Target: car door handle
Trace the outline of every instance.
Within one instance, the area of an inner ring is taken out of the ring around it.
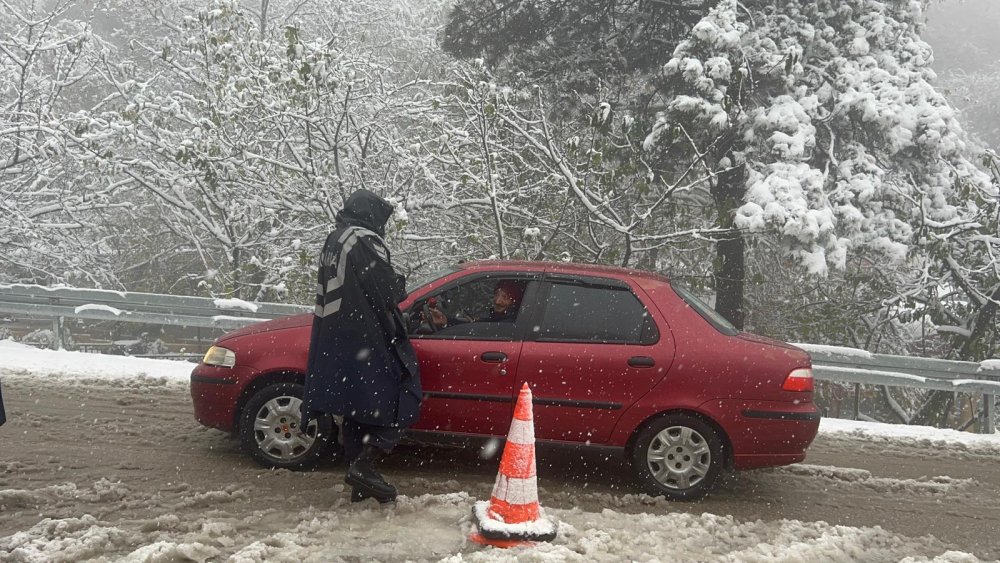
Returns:
[[[628,364],[633,367],[652,367],[655,365],[655,361],[653,358],[645,356],[635,356],[628,359]]]
[[[490,352],[484,352],[480,357],[481,361],[489,363],[501,363],[506,361],[508,357],[505,353],[492,351]]]

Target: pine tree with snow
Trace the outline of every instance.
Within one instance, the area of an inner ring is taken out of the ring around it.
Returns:
[[[623,63],[601,81],[627,83],[643,70],[648,89],[632,88],[630,106],[646,108],[644,118],[651,124],[643,144],[660,172],[670,175],[669,160],[696,156],[712,179],[710,192],[715,205],[714,226],[727,234],[717,237],[716,281],[717,309],[736,323],[742,325],[746,235],[776,239],[782,251],[815,277],[845,266],[848,252],[859,249],[879,253],[888,265],[903,266],[920,244],[920,232],[967,220],[974,211],[965,204],[970,196],[988,192],[986,177],[970,162],[973,155],[953,109],[934,88],[930,49],[919,37],[923,17],[922,2],[901,1],[739,2],[724,0],[694,19],[698,6],[682,2],[664,4],[686,13],[691,26],[659,27],[643,44],[644,35],[627,36],[612,23],[618,21],[591,3],[581,3],[575,11],[555,2],[512,2],[491,13],[476,1],[461,2],[451,18],[452,51],[461,55],[475,48],[486,50],[507,67],[531,73],[533,68],[548,69],[565,53],[575,52],[577,59]],[[515,13],[540,13],[536,44],[500,48],[490,34],[516,21]],[[581,26],[594,25],[610,48],[586,59],[589,39],[563,31]],[[622,21],[661,21],[656,14],[631,5],[619,8]]]

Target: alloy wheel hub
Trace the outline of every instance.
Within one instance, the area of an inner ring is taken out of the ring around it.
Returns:
[[[688,489],[700,483],[707,474],[711,466],[711,451],[704,436],[691,428],[684,426],[673,426],[664,429],[657,434],[650,443],[647,452],[647,465],[654,478],[662,485],[671,489]]]
[[[311,448],[316,439],[317,425],[314,419],[303,432],[301,426],[301,417],[300,410],[302,401],[298,397],[282,396],[274,398],[262,405],[256,414],[254,422],[255,437],[258,447],[269,455],[284,461],[295,460]]]

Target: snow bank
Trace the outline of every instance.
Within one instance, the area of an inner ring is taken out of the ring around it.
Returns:
[[[30,374],[34,376],[54,376],[67,379],[134,379],[145,376],[187,383],[194,364],[189,362],[128,357],[77,352],[39,349],[14,342],[10,340],[0,340],[0,375]]]
[[[1000,452],[1000,434],[978,434],[948,429],[942,429],[924,426],[916,426],[870,422],[865,422],[831,418],[822,418],[820,426],[820,433],[829,435],[846,434],[854,438],[862,438],[901,441],[918,441],[926,443],[937,443],[960,444],[969,448],[980,448]]]
[[[109,522],[90,515],[61,519],[46,519],[26,530],[0,540],[0,553],[17,561],[72,560],[100,557],[115,561],[220,560],[248,563],[271,561],[404,560],[477,561],[658,561],[668,554],[671,561],[837,561],[978,562],[971,554],[948,551],[934,537],[906,538],[878,527],[866,528],[787,520],[742,522],[733,517],[710,514],[627,514],[608,509],[593,513],[579,509],[550,511],[561,523],[555,541],[505,550],[478,546],[467,539],[473,528],[471,513],[475,499],[463,492],[441,495],[401,496],[394,508],[378,507],[374,502],[352,505],[343,501],[331,509],[308,508],[281,514],[279,532],[258,524],[264,513],[242,518],[224,508],[185,515]]]

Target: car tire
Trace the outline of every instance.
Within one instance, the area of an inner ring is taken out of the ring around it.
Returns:
[[[300,409],[304,388],[300,383],[283,382],[270,385],[255,392],[245,406],[241,415],[240,436],[242,446],[255,461],[267,468],[283,468],[291,470],[307,470],[316,466],[332,448],[337,448],[337,427],[331,416],[323,416],[311,421],[305,433],[299,427],[301,420]]]
[[[648,494],[678,501],[690,501],[702,498],[712,489],[722,470],[725,462],[722,440],[717,430],[700,418],[690,415],[678,413],[663,416],[654,420],[645,426],[636,437],[631,453],[631,464],[639,486]]]

